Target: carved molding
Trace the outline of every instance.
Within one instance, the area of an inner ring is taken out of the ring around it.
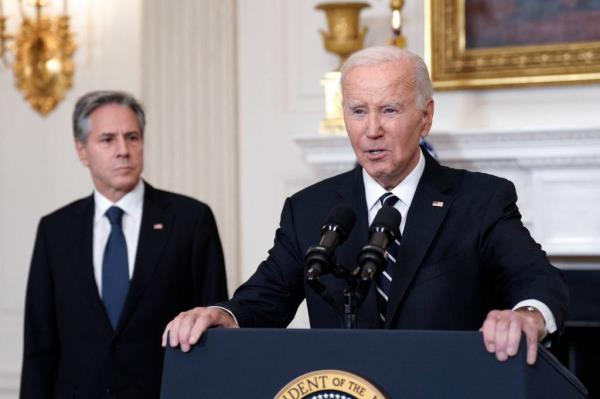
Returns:
[[[530,168],[551,167],[571,167],[600,166],[600,128],[557,128],[553,129],[491,130],[462,130],[431,133],[428,139],[445,162],[454,165],[466,160],[470,166],[475,164],[478,168],[499,167],[526,167]]]
[[[443,162],[454,167],[467,167],[479,169],[500,168],[593,167],[600,167],[600,128],[556,128],[552,129],[493,130],[489,129],[469,129],[433,132],[427,137]],[[296,138],[296,143],[304,150],[306,162],[327,173],[345,170],[352,167],[355,158],[347,136],[320,136]]]

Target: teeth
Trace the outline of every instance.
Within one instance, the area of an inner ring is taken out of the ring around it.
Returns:
[[[377,154],[381,152],[381,150],[370,150],[369,152],[373,154]]]

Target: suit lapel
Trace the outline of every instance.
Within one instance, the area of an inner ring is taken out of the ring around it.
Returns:
[[[134,270],[127,297],[117,328],[116,333],[122,331],[138,303],[156,268],[159,263],[174,222],[174,218],[171,212],[168,211],[168,202],[149,184],[145,183],[144,203]]]
[[[397,256],[397,267],[394,272],[393,276],[390,299],[386,319],[385,328],[390,328],[393,317],[398,310],[400,304],[441,224],[448,212],[454,198],[451,189],[453,176],[447,172],[447,169],[443,168],[428,154],[424,151],[426,158],[426,167],[420,181],[409,209],[402,239]]]
[[[71,231],[69,241],[82,244],[75,248],[75,256],[76,262],[74,266],[74,278],[79,281],[78,286],[82,288],[83,293],[93,310],[98,316],[98,320],[102,320],[104,325],[111,330],[110,323],[102,301],[100,297],[94,274],[93,257],[93,235],[94,203],[93,194],[84,200],[80,208],[76,212],[77,216],[74,219],[74,226]]]

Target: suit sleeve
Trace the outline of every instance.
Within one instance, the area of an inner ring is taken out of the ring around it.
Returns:
[[[294,214],[292,208],[292,201],[288,198],[285,203],[282,211],[280,225],[276,232],[274,243],[266,260],[261,263],[252,277],[237,290],[231,300],[218,305],[228,309],[235,315],[240,327],[262,327],[277,328],[286,327],[292,320],[300,303],[304,299],[303,276],[304,270],[303,257],[296,239]]]
[[[201,212],[194,230],[194,246],[192,259],[192,268],[194,300],[196,306],[206,306],[228,299],[227,284],[223,253],[220,239],[215,219],[212,212],[209,207],[203,205]]]
[[[493,304],[497,309],[510,309],[519,302],[526,299],[537,299],[548,306],[556,320],[559,332],[564,323],[568,300],[568,290],[561,273],[558,269],[551,265],[540,245],[535,242],[521,220],[521,215],[516,204],[517,196],[513,183],[503,179],[492,197],[483,220],[480,250],[485,264],[490,270],[490,275],[494,277],[491,283]]]
[[[25,308],[24,345],[20,395],[20,399],[41,398],[47,398],[52,397],[58,360],[59,343],[56,325],[52,276],[50,271],[43,220],[39,224],[31,263],[26,295]]]

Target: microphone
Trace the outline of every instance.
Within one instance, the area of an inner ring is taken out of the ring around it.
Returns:
[[[400,239],[400,233],[399,229],[402,217],[399,211],[395,208],[391,206],[383,206],[378,212],[370,227],[368,244],[363,247],[358,258],[358,263],[361,270],[361,280],[372,280],[375,274],[379,271],[384,269],[386,265],[385,249],[394,239]]]
[[[326,221],[321,229],[321,238],[319,244],[311,247],[307,251],[305,257],[305,263],[308,267],[307,276],[307,280],[311,281],[317,279],[323,274],[327,273],[331,269],[334,258],[334,254],[336,247],[344,242],[350,233],[356,221],[356,216],[352,208],[343,204],[339,204],[331,210]]]

